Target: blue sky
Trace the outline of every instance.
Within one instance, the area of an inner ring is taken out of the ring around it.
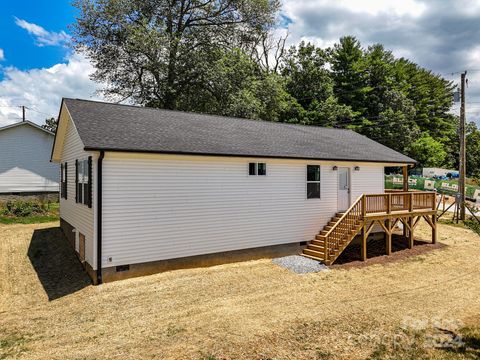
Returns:
[[[301,0],[282,0],[283,5],[279,23],[278,35],[288,33],[287,45],[293,45],[303,40],[312,42],[318,46],[325,47],[333,45],[343,35],[354,35],[366,46],[376,43],[382,43],[398,57],[403,56],[458,83],[459,74],[450,74],[468,69],[469,87],[467,91],[467,120],[480,121],[480,0]],[[76,54],[69,46],[69,32],[68,25],[74,22],[77,10],[71,6],[71,0],[21,0],[17,1],[3,1],[0,5],[0,126],[18,121],[21,113],[19,105],[28,106],[27,118],[40,124],[48,117],[57,116],[61,98],[68,97],[100,99],[98,91],[102,86],[91,81],[89,76],[95,69],[82,54]],[[458,106],[453,109],[458,114]]]
[[[3,50],[5,59],[1,63],[2,67],[13,66],[21,70],[25,70],[33,68],[39,68],[50,67],[60,62],[64,61],[68,51],[65,47],[48,45],[38,46],[35,43],[35,36],[30,35],[27,31],[16,24],[16,19],[22,19],[30,23],[37,24],[49,30],[46,31],[59,33],[67,30],[68,25],[74,21],[75,17],[75,10],[68,1],[24,0],[20,1],[10,1],[2,2],[0,14],[0,46]]]

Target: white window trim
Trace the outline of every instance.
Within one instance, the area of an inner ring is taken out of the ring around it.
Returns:
[[[321,165],[317,164],[306,164],[305,169],[305,196],[306,200],[320,200],[322,197],[321,190],[322,192],[322,187],[321,183],[322,177],[322,169]],[[319,180],[317,181],[309,181],[308,178],[308,166],[318,166],[319,170]],[[309,198],[308,195],[308,184],[311,183],[318,183],[320,187],[319,192],[319,197],[313,197]]]
[[[247,165],[247,177],[267,177],[268,175],[267,163],[265,162],[259,161],[261,162],[248,162]],[[258,172],[258,165],[260,164],[265,164],[265,175],[259,175]],[[250,164],[254,164],[255,166],[255,172],[254,174],[250,174]]]

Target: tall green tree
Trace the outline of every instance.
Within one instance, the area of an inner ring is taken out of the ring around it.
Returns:
[[[470,122],[472,123],[467,124],[466,131],[466,167],[467,175],[480,179],[480,131],[474,122]]]
[[[179,108],[178,98],[182,94],[201,82],[205,71],[214,60],[219,50],[225,50],[233,47],[248,48],[257,44],[256,39],[274,24],[279,5],[279,0],[103,0],[77,0],[73,3],[79,10],[78,21],[73,25],[74,41],[78,50],[84,52],[91,60],[96,69],[93,75],[94,80],[107,84],[105,94],[132,100],[137,103],[172,109]]]
[[[329,50],[332,76],[334,84],[334,92],[340,103],[350,106],[355,113],[360,116],[365,113],[366,105],[366,94],[370,90],[366,83],[366,78],[364,56],[364,52],[359,41],[354,36],[346,36],[339,39],[341,40]]]
[[[433,138],[425,132],[422,136],[410,144],[407,148],[408,153],[418,161],[420,166],[425,167],[442,167],[446,158],[447,154],[442,144],[438,141]]]
[[[309,43],[302,42],[297,46],[291,47],[288,52],[281,67],[281,75],[285,80],[286,90],[298,103],[302,108],[301,117],[285,119],[285,121],[292,122],[299,122],[304,124],[322,126],[343,126],[353,118],[353,114],[349,106],[340,104],[333,91],[333,81],[330,73],[326,67],[328,56],[325,51]]]
[[[184,94],[178,98],[182,108],[193,111],[205,112],[223,115],[270,121],[282,121],[286,119],[297,119],[302,110],[295,100],[285,89],[284,80],[276,73],[265,71],[262,66],[240,49],[234,49],[224,53],[210,65],[204,76],[204,85],[191,88],[192,94]]]

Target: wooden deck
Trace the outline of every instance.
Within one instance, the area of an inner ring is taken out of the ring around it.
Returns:
[[[392,234],[397,224],[402,223],[404,236],[408,238],[409,248],[413,247],[414,241],[414,231],[419,222],[423,219],[432,227],[432,243],[436,242],[437,233],[436,226],[436,192],[394,192],[396,193],[373,194],[365,194],[359,197],[345,213],[336,214],[323,230],[308,245],[303,251],[304,256],[320,260],[328,265],[332,264],[353,239],[360,233],[361,237],[362,261],[367,259],[367,238],[376,225],[380,226],[385,234],[386,252],[389,256],[392,248]]]

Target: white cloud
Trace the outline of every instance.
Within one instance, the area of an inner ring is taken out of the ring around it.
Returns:
[[[327,47],[338,41],[341,36],[354,35],[359,39],[364,47],[376,43],[381,43],[398,57],[405,57],[458,83],[459,74],[449,78],[448,73],[457,72],[467,69],[479,69],[478,60],[480,53],[480,29],[478,25],[480,20],[480,2],[476,0],[445,0],[441,1],[431,0],[338,0],[334,2],[327,0],[283,0],[282,16],[291,21],[285,21],[289,34],[288,44],[293,45],[302,40],[311,42],[321,47]],[[472,72],[468,74],[470,86],[467,93],[467,105],[471,100],[469,119],[474,120],[480,125],[480,105],[474,109],[474,103],[480,103],[480,71]]]
[[[21,110],[18,106],[23,105],[36,110],[26,110],[26,118],[38,124],[43,124],[46,117],[57,117],[62,97],[99,99],[95,92],[100,86],[88,78],[94,69],[88,60],[77,54],[72,54],[66,59],[66,63],[57,64],[49,68],[32,69],[24,71],[11,67],[4,69],[4,78],[0,83],[0,127],[19,121],[21,117]]]
[[[4,60],[5,58],[4,54],[4,50],[0,48],[0,61]]]
[[[22,19],[15,17],[15,23],[20,27],[26,30],[27,32],[35,37],[36,43],[39,46],[53,46],[64,45],[70,40],[70,36],[62,30],[63,31],[58,32],[54,32],[48,31],[42,27],[36,24],[28,22]]]

